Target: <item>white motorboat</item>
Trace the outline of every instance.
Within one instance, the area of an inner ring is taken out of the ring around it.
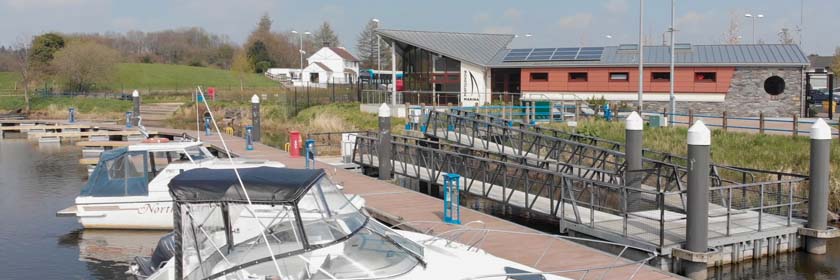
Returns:
[[[534,268],[494,256],[471,246],[423,234],[390,229],[372,218],[351,202],[321,169],[296,169],[260,167],[234,170],[192,169],[176,176],[169,184],[174,200],[175,230],[161,240],[151,257],[138,257],[128,272],[142,279],[157,280],[168,279],[468,279],[568,279],[557,275],[544,274]]]
[[[187,170],[198,168],[220,169],[224,168],[265,166],[284,167],[278,162],[237,158],[230,160],[217,158],[199,142],[164,142],[162,143],[140,143],[102,152],[99,161],[85,186],[75,200],[75,205],[58,212],[57,216],[68,216],[77,217],[80,223],[86,228],[127,229],[160,229],[167,230],[173,228],[172,213],[172,201],[167,184],[175,176]]]

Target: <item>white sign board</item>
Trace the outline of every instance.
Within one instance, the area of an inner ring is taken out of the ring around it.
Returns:
[[[461,84],[460,103],[464,106],[474,106],[476,102],[482,105],[489,101],[490,89],[490,79],[489,77],[490,73],[487,69],[471,64],[465,62],[461,62]]]

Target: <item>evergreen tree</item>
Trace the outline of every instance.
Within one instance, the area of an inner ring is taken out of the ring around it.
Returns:
[[[263,42],[259,40],[253,42],[247,50],[247,54],[248,62],[257,73],[261,73],[265,71],[273,65],[273,63],[269,55],[268,50]]]
[[[337,47],[341,45],[338,38],[331,26],[328,22],[324,22],[320,27],[319,30],[314,33],[314,42],[319,45],[316,49],[324,46],[333,47]]]
[[[377,43],[377,37],[374,31],[377,27],[377,23],[369,20],[366,26],[359,35],[357,41],[356,46],[360,62],[360,69],[377,69],[378,66],[377,55],[381,55],[380,59],[383,70],[390,70],[390,47],[383,41]],[[379,44],[379,53],[377,53],[377,44]]]

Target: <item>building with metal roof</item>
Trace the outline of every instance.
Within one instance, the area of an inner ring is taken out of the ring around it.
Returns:
[[[611,46],[508,48],[515,35],[378,29],[375,33],[393,47],[394,56],[399,56],[398,68],[404,72],[404,99],[426,103],[484,104],[499,101],[514,102],[531,99],[581,101],[602,97],[612,102],[629,104],[637,98],[639,79],[639,46],[635,44]],[[803,76],[810,62],[797,44],[778,44],[694,45],[675,44],[675,73],[670,73],[670,46],[644,46],[643,95],[647,110],[662,110],[669,99],[670,81],[673,75],[678,112],[693,109],[697,112],[720,113],[727,111],[740,115],[788,116],[805,111]]]

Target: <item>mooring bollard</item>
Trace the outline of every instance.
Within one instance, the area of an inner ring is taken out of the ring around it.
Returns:
[[[204,119],[205,136],[210,136],[211,134],[211,126],[210,128],[211,119],[209,116],[205,116]]]
[[[245,127],[245,134],[246,146],[246,150],[250,151],[254,149],[253,145],[252,136],[252,131],[253,127],[250,125],[249,125]]]
[[[131,121],[132,125],[136,126],[139,124],[140,110],[140,98],[139,91],[135,89],[132,93],[133,109],[133,117]]]
[[[385,102],[379,108],[378,116],[379,118],[379,130],[380,144],[378,148],[379,172],[379,180],[390,180],[392,171],[391,160],[391,109]]]
[[[305,168],[308,169],[314,169],[315,167],[315,140],[311,139],[307,139],[305,142]]]
[[[444,222],[451,224],[461,224],[460,217],[460,175],[452,173],[447,173],[444,177]]]
[[[629,189],[626,197],[627,212],[632,212],[641,201],[641,181],[642,163],[643,129],[644,123],[640,115],[634,111],[625,119],[625,133],[626,137],[625,154],[626,157],[625,186]]]
[[[255,94],[251,97],[252,109],[252,114],[253,136],[253,142],[260,142],[261,138],[261,129],[260,102],[260,98]]]
[[[131,111],[127,111],[125,114],[126,120],[125,125],[126,123],[126,128],[131,128],[132,126],[132,113]]]
[[[711,135],[709,129],[699,119],[688,131],[688,165],[687,206],[687,220],[685,249],[696,254],[702,254],[708,252],[708,225],[710,154]],[[686,277],[693,279],[707,279],[707,262],[698,262],[686,261],[684,266]]]
[[[823,119],[819,118],[812,126],[810,132],[810,180],[808,202],[809,202],[807,227],[811,230],[820,231],[824,231],[828,229],[827,224],[827,220],[829,189],[831,129]],[[813,254],[826,254],[826,240],[817,236],[808,236],[806,239],[806,252]]]
[[[68,122],[72,124],[73,123],[75,123],[75,108],[73,107],[68,108],[69,118]]]

